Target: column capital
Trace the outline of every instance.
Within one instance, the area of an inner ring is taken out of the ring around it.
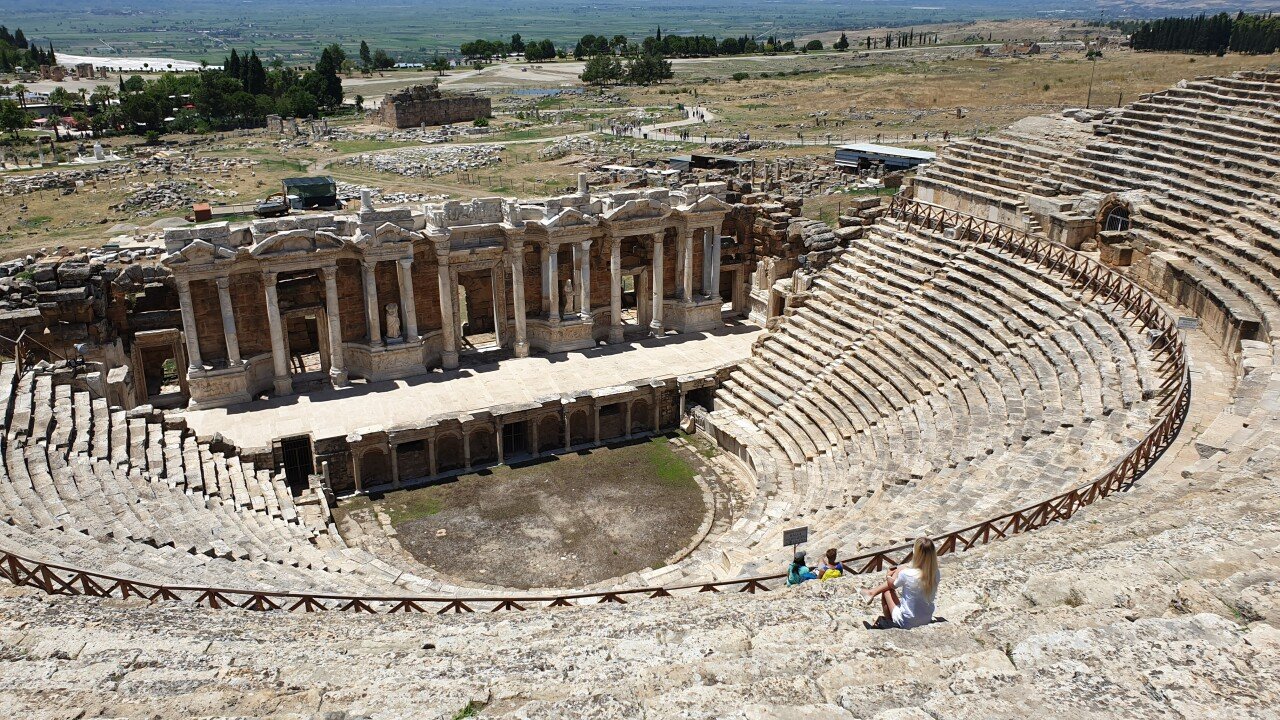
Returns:
[[[443,259],[448,257],[451,249],[448,239],[437,242],[433,241],[434,251],[438,259]]]
[[[178,290],[182,293],[189,293],[190,281],[186,276],[175,276],[175,283]]]
[[[375,268],[378,261],[375,259],[371,259],[361,258],[360,262],[363,269],[367,271],[372,272]]]
[[[216,286],[220,291],[229,289],[229,276],[222,276],[215,279]]]
[[[593,242],[593,239],[588,239],[580,240],[580,244],[584,251],[589,251],[590,248]]]
[[[323,265],[318,268],[324,280],[327,282],[336,277],[337,266],[335,262]]]
[[[264,270],[262,273],[265,283],[269,286],[273,286],[276,284],[279,273],[278,271],[270,270]]]
[[[396,261],[400,267],[406,270],[410,269],[414,261],[413,257],[406,257],[404,258],[400,258]]]

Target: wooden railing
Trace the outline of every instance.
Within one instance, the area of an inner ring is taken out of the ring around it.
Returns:
[[[1082,509],[1133,484],[1173,442],[1181,427],[1190,403],[1190,382],[1185,348],[1175,322],[1150,295],[1123,276],[1089,258],[1060,245],[1030,236],[1014,228],[926,203],[894,197],[889,214],[899,221],[937,231],[954,230],[958,239],[989,246],[1039,265],[1047,272],[1059,274],[1104,303],[1113,303],[1124,316],[1150,330],[1158,370],[1165,378],[1159,392],[1155,425],[1131,451],[1090,483],[1031,505],[933,538],[941,556],[961,552],[1071,518]],[[354,595],[155,584],[27,558],[0,550],[0,575],[17,585],[36,587],[50,594],[188,602],[214,609],[233,607],[255,610],[454,613],[521,610],[607,603],[624,604],[639,599],[710,593],[769,592],[787,577],[781,573],[664,587],[644,587],[551,595],[487,594],[438,596]],[[907,544],[862,554],[842,561],[853,574],[875,572],[908,561],[912,546]]]

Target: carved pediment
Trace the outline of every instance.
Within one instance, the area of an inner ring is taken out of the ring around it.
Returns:
[[[709,194],[700,197],[694,202],[679,208],[682,213],[689,214],[712,213],[726,213],[732,210],[732,206],[713,195]]]
[[[599,225],[599,219],[585,214],[575,208],[566,208],[554,216],[543,220],[539,223],[548,230],[594,227]]]
[[[406,229],[401,226],[391,222],[385,222],[370,233],[364,232],[360,233],[353,243],[362,249],[369,249],[391,244],[410,243],[422,238],[421,234]]]
[[[667,217],[671,212],[670,206],[654,199],[648,198],[639,198],[627,202],[603,214],[603,219],[611,223],[618,223],[638,221],[658,221]]]
[[[181,249],[166,256],[160,262],[167,266],[188,266],[211,265],[220,261],[234,260],[236,252],[230,248],[214,245],[204,240],[197,239],[189,243]]]
[[[331,232],[300,229],[277,233],[255,244],[251,250],[252,256],[260,258],[296,254],[305,254],[338,250],[344,247],[344,239]]]

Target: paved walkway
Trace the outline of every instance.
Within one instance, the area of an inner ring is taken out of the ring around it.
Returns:
[[[741,361],[751,354],[751,345],[762,329],[742,322],[711,332],[668,336],[567,353],[537,355],[524,359],[513,359],[446,372],[432,372],[402,380],[356,385],[338,390],[325,389],[294,396],[257,401],[232,407],[184,412],[189,426],[203,438],[218,433],[241,449],[269,447],[273,439],[309,433],[317,438],[341,436],[360,430],[419,427],[432,417],[479,411],[506,404],[533,401],[553,396],[579,394],[595,389],[701,372]]]

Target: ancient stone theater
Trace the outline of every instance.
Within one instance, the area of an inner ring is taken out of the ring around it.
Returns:
[[[34,277],[16,360],[0,367],[4,459],[0,481],[0,634],[7,646],[1,706],[24,716],[935,718],[1013,716],[1034,707],[1050,717],[1273,717],[1280,704],[1280,495],[1280,74],[1247,72],[1189,80],[1118,107],[1029,117],[989,136],[951,141],[892,197],[856,198],[828,223],[803,217],[803,199],[734,169],[670,187],[578,191],[539,200],[500,198],[325,212],[169,229],[162,258],[123,266],[54,257]],[[496,497],[504,466],[562,457],[588,464],[593,448],[668,433],[703,448],[707,517],[686,548],[662,562],[595,583],[509,588],[479,571],[534,565],[518,546],[500,558],[463,550],[464,577],[405,551],[389,521],[344,532],[333,519],[342,504],[390,502],[407,487],[477,472]],[[943,560],[936,623],[911,630],[867,630],[862,577],[909,561],[914,538],[931,537]],[[807,527],[810,560],[835,547],[848,576],[788,587],[786,531]]]

